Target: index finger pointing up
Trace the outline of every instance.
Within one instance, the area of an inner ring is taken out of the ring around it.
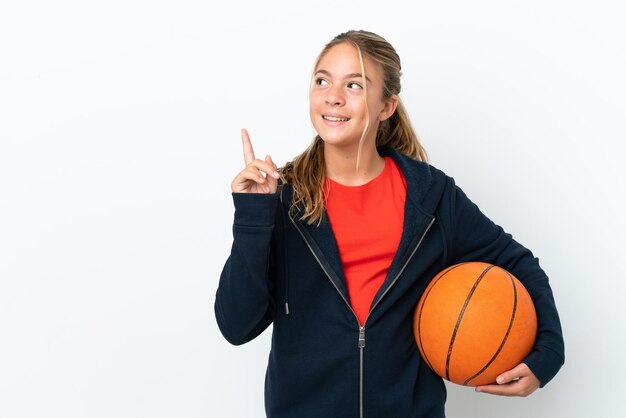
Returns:
[[[255,160],[255,156],[251,142],[248,133],[246,129],[242,129],[241,131],[243,147],[244,161],[246,166]]]

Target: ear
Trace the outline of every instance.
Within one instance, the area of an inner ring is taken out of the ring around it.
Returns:
[[[385,101],[383,108],[379,114],[378,118],[381,122],[387,119],[392,116],[396,109],[398,105],[399,101],[399,97],[395,94]]]

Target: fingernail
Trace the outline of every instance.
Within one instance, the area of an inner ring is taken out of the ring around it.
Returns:
[[[502,377],[498,377],[497,379],[497,383],[500,384],[504,383],[504,378]]]
[[[280,174],[276,171],[275,171],[271,174],[276,178],[280,178]]]

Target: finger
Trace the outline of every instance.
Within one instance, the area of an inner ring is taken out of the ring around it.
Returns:
[[[242,140],[243,148],[244,160],[246,166],[255,160],[255,156],[254,152],[249,135],[246,129],[241,129]]]
[[[509,383],[510,382],[531,374],[530,370],[524,363],[520,363],[518,366],[501,374],[496,378],[496,382],[499,384]]]
[[[504,396],[520,396],[524,397],[529,395],[539,388],[540,382],[525,363],[521,363],[514,368],[499,375],[496,379],[497,384],[485,385],[476,387],[476,392],[481,392]]]
[[[511,383],[477,386],[475,389],[476,391],[495,395],[506,396],[516,396],[525,397],[533,393],[539,386],[538,381],[534,380],[529,376],[512,381]]]
[[[276,179],[280,178],[280,174],[276,170],[275,165],[268,162],[257,159],[249,164],[244,170],[251,171],[249,172],[255,173],[262,177],[265,177],[264,173],[268,175],[268,178],[272,178]]]
[[[249,170],[245,170],[240,172],[231,183],[231,188],[233,192],[242,192],[249,191],[255,187],[261,187],[265,183],[265,179],[260,175]]]
[[[262,184],[266,182],[266,178],[262,171],[253,164],[251,164],[242,171],[242,174],[246,173],[246,178],[253,180],[258,183]]]
[[[475,387],[476,392],[486,393],[494,395],[505,396],[514,396],[517,388],[513,387],[519,383],[515,382],[501,385],[496,384],[490,385],[484,385]]]
[[[267,162],[273,166],[276,171],[278,168],[274,162],[273,161],[270,155],[267,155],[266,160]]]
[[[267,174],[275,179],[281,178],[279,172],[278,174],[277,168],[273,162],[268,162],[267,157],[265,161],[259,160],[261,159],[256,159],[248,165],[247,169],[255,169],[259,171]]]
[[[278,168],[276,164],[273,161],[270,155],[268,155],[267,158],[268,163],[273,167],[274,171],[274,173],[272,173],[272,176],[277,179],[281,178],[280,177],[280,173],[278,172]]]
[[[271,175],[268,175],[266,179],[267,179],[269,188],[269,192],[274,193],[277,189],[277,179],[278,177],[274,174],[278,174],[276,170],[276,165],[272,162],[271,158],[268,154],[265,158],[265,162],[272,167]]]

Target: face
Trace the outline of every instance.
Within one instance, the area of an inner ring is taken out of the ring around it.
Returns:
[[[357,147],[367,123],[367,116],[369,112],[369,125],[364,140],[374,144],[377,127],[381,121],[391,116],[397,102],[397,95],[387,100],[382,100],[382,67],[377,63],[363,54],[363,61],[367,79],[363,79],[358,53],[355,47],[347,43],[342,43],[332,47],[322,58],[315,70],[310,96],[310,117],[315,129],[327,145]],[[364,83],[367,83],[367,97],[365,96]]]

